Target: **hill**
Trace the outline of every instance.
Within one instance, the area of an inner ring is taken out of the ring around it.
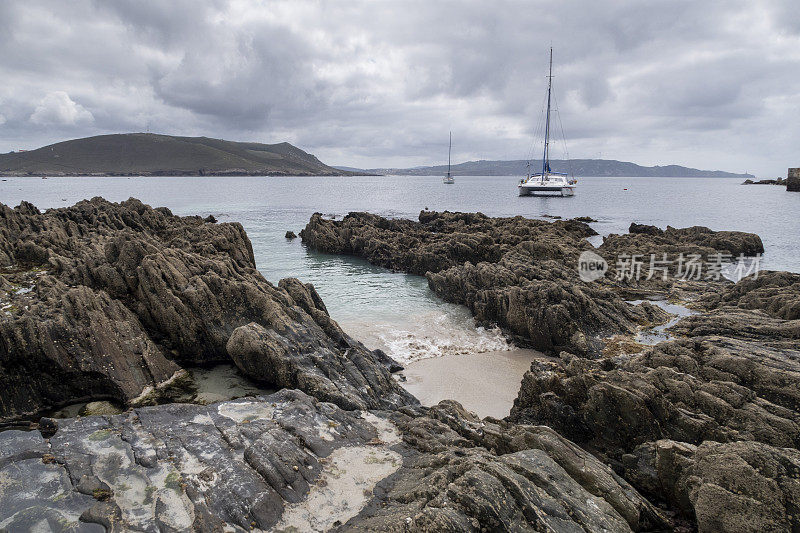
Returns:
[[[142,175],[165,176],[196,175],[340,175],[348,173],[323,164],[314,156],[288,143],[266,144],[228,141],[203,137],[182,137],[145,133],[132,133],[96,136],[66,141],[29,151],[0,154],[0,175]]]
[[[552,171],[573,173],[578,176],[629,177],[707,177],[754,178],[754,175],[733,173],[716,170],[712,171],[702,170],[675,165],[647,167],[628,162],[598,159],[573,159],[568,161],[564,160],[551,160]],[[527,173],[527,160],[499,161],[479,160],[452,165],[452,172],[457,175],[521,176]],[[446,165],[433,166],[402,169],[388,168],[364,170],[364,172],[383,174],[412,175],[442,175],[447,169]],[[531,168],[537,171],[541,169],[541,161],[531,161]]]

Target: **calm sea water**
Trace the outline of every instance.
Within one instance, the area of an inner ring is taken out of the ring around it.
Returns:
[[[258,268],[273,283],[290,275],[315,285],[332,315],[352,335],[372,347],[380,347],[402,360],[453,353],[499,350],[509,347],[498,332],[476,329],[466,309],[439,301],[429,290],[423,277],[388,272],[356,258],[333,256],[306,250],[298,240],[288,241],[283,236],[288,229],[299,233],[314,211],[341,217],[349,211],[368,211],[390,217],[416,218],[420,210],[480,211],[490,216],[591,216],[599,221],[591,225],[601,234],[626,232],[631,222],[677,227],[704,225],[716,230],[737,230],[759,233],[766,247],[761,268],[800,272],[800,195],[776,186],[742,186],[739,179],[669,178],[582,178],[574,198],[517,197],[517,177],[457,177],[456,185],[443,185],[440,177],[220,177],[52,178],[45,180],[37,178],[8,178],[0,183],[0,202],[13,206],[25,199],[41,209],[71,205],[82,199],[100,196],[116,202],[134,196],[153,206],[168,206],[176,215],[213,214],[221,221],[241,221],[252,241]]]

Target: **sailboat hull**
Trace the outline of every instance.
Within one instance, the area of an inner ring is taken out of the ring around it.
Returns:
[[[574,187],[570,186],[542,185],[531,185],[523,184],[519,186],[519,196],[574,196]]]

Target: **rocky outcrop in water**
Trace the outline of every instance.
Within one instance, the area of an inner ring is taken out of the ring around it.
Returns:
[[[251,244],[239,223],[211,224],[198,217],[176,217],[164,208],[154,209],[133,199],[117,204],[99,198],[43,213],[25,202],[15,209],[0,206],[0,379],[5,394],[0,399],[0,420],[29,415],[51,407],[82,400],[112,398],[128,404],[142,401],[147,394],[180,376],[181,365],[234,361],[245,374],[275,386],[299,388],[347,407],[384,408],[415,401],[390,378],[389,366],[396,365],[380,352],[372,352],[343,333],[330,318],[312,286],[286,280],[276,288],[256,271]]]
[[[794,192],[800,192],[800,168],[789,168],[786,183],[787,191]]]
[[[647,256],[654,253],[660,258],[665,252],[669,256],[696,254],[704,257],[719,253],[727,253],[737,258],[740,254],[751,257],[764,252],[763,244],[759,236],[751,233],[731,231],[713,231],[706,227],[699,226],[677,229],[669,226],[664,230],[654,226],[632,223],[627,234],[613,234],[605,237],[600,248],[601,254],[613,256],[639,254]]]
[[[422,211],[417,222],[401,219],[388,219],[365,213],[351,213],[338,222],[315,214],[301,234],[304,243],[323,252],[357,255],[381,266],[427,276],[430,287],[444,300],[467,305],[480,324],[499,324],[519,342],[556,355],[563,350],[582,355],[593,355],[602,352],[605,338],[618,334],[632,334],[642,325],[664,322],[667,315],[649,304],[631,306],[621,298],[627,294],[609,277],[590,283],[580,281],[576,267],[580,253],[595,249],[584,238],[597,234],[589,226],[576,220],[548,222],[523,218],[490,218],[480,214]],[[630,234],[607,236],[597,252],[608,260],[613,274],[614,257],[620,254],[681,253],[722,253],[750,255],[764,251],[758,235],[738,232],[715,232],[703,227],[664,230],[651,226],[632,224]]]

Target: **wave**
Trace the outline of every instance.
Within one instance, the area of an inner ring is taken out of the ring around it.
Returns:
[[[369,349],[381,349],[397,361],[406,364],[421,359],[439,357],[447,355],[458,355],[511,350],[516,347],[507,340],[499,328],[476,327],[475,322],[465,309],[448,305],[449,309],[439,309],[389,322],[385,321],[372,322],[350,321],[340,324],[350,335],[364,343]]]

